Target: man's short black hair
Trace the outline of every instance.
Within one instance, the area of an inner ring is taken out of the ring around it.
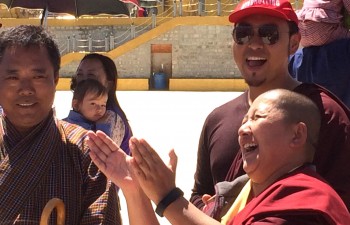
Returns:
[[[51,62],[54,69],[55,76],[58,76],[59,72],[61,59],[60,54],[58,47],[56,43],[51,36],[44,27],[40,26],[30,25],[22,25],[6,29],[0,33],[0,62],[4,54],[5,50],[10,47],[25,47],[36,46],[46,48],[48,53],[50,62]]]
[[[297,24],[295,22],[291,21],[287,21],[289,28],[289,32],[290,36],[299,32],[299,28]]]

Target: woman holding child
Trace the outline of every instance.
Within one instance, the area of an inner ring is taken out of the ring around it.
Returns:
[[[97,53],[93,53],[85,56],[81,61],[76,72],[76,76],[72,77],[71,88],[72,92],[76,87],[77,83],[83,80],[90,79],[96,79],[108,89],[108,98],[106,108],[108,112],[114,112],[115,116],[104,117],[96,123],[112,123],[111,130],[109,135],[115,142],[117,144],[128,154],[130,154],[129,145],[129,140],[132,135],[132,131],[127,118],[124,112],[119,103],[116,95],[117,73],[117,69],[113,60],[106,56]]]

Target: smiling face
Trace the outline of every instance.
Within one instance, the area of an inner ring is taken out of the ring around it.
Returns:
[[[289,167],[289,160],[292,156],[292,152],[289,147],[293,136],[293,127],[286,122],[284,116],[283,111],[276,107],[276,103],[277,99],[273,96],[266,96],[264,97],[258,97],[253,103],[244,119],[238,132],[239,136],[239,143],[241,148],[243,160],[243,168],[255,184],[256,183],[264,183],[272,177],[278,177],[285,172],[285,168]]]
[[[254,35],[248,43],[239,45],[233,41],[233,53],[235,61],[241,73],[247,84],[251,87],[257,87],[269,85],[269,86],[279,82],[283,77],[282,75],[288,74],[288,61],[290,42],[288,23],[284,20],[274,17],[262,15],[253,15],[245,18],[236,25],[238,26],[241,24],[248,25],[254,27]],[[265,26],[270,25],[277,26],[279,34],[279,38],[277,42],[271,45],[265,44],[261,38],[257,35],[259,27]],[[297,38],[297,35],[293,35],[292,38]]]
[[[102,118],[104,115],[106,111],[106,104],[108,99],[108,95],[106,94],[97,97],[95,93],[87,92],[83,99],[82,103],[78,103],[78,106],[77,111],[78,111],[87,119],[94,122]]]
[[[7,117],[16,128],[20,132],[25,134],[33,127],[38,124],[47,117],[51,109],[54,100],[55,90],[58,80],[58,76],[54,76],[54,69],[47,52],[45,48],[34,46],[28,47],[11,47],[6,49],[0,63],[0,105],[2,106]]]

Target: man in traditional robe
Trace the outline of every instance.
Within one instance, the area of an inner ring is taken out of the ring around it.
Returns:
[[[118,198],[114,187],[92,162],[88,154],[89,150],[86,144],[86,130],[55,118],[52,108],[56,88],[59,78],[60,54],[57,46],[50,35],[40,26],[23,25],[3,31],[0,35],[0,104],[3,110],[1,117],[0,138],[1,142],[0,161],[0,224],[39,224],[43,210],[48,201],[53,198],[58,198],[62,200],[65,206],[66,213],[64,218],[67,225],[86,224],[120,224],[121,220],[118,208]],[[55,224],[59,213],[53,212],[49,220],[49,224]]]

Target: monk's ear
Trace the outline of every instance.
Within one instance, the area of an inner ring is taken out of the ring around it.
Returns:
[[[292,55],[298,50],[301,38],[301,36],[299,32],[296,33],[291,35],[290,39],[289,50],[290,54]]]
[[[293,132],[291,142],[291,147],[298,148],[305,146],[307,141],[307,127],[305,123],[301,122],[297,123],[298,124],[293,125]]]
[[[72,102],[72,106],[73,110],[78,112],[79,110],[79,103],[77,99],[73,99]]]

